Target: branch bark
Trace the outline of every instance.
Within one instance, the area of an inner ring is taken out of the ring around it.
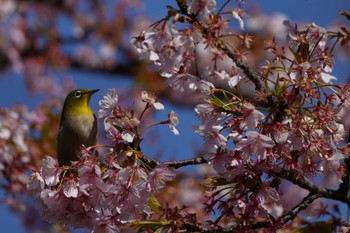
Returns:
[[[164,162],[161,164],[167,165],[165,166],[171,167],[176,169],[182,167],[190,165],[196,165],[208,163],[209,162],[202,157],[196,157],[196,158],[184,160],[172,161],[168,162]]]
[[[268,227],[272,227],[276,224],[280,225],[280,227],[292,220],[303,210],[307,208],[313,201],[320,197],[318,194],[313,193],[309,193],[300,203],[293,208],[286,214],[281,217],[274,223],[270,222],[259,222],[252,225],[247,226],[233,227],[226,228],[218,226],[208,227],[203,227],[203,226],[186,223],[181,228],[185,230],[193,232],[194,231],[204,233],[215,232],[213,233],[240,232],[244,232],[249,231],[249,232],[253,229],[259,229]]]
[[[293,220],[295,216],[296,216],[303,210],[307,208],[309,204],[310,204],[319,197],[319,194],[310,192],[301,202],[301,203],[294,207],[285,215],[280,218],[280,221],[282,225],[286,224],[288,221]]]
[[[152,168],[156,167],[157,165],[162,164],[168,167],[170,167],[176,169],[186,166],[192,165],[196,165],[208,163],[209,162],[202,157],[198,157],[190,159],[174,161],[160,162],[156,161],[145,156],[143,156],[139,158],[139,159],[148,166]]]
[[[350,159],[349,155],[347,155],[344,160],[345,167],[343,176],[342,177],[342,182],[339,187],[338,191],[347,195],[348,195],[349,191],[350,173]],[[350,136],[349,134],[347,142],[349,147],[350,140]]]
[[[311,193],[315,193],[321,197],[327,198],[335,200],[340,201],[347,204],[350,208],[350,200],[347,196],[347,193],[344,193],[339,190],[334,190],[320,187],[312,183],[308,178],[301,174],[298,174],[294,172],[285,170],[283,170],[275,175],[289,181],[311,192]]]

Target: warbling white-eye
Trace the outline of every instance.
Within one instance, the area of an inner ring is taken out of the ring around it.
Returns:
[[[57,157],[60,166],[65,165],[70,165],[70,162],[77,160],[82,146],[89,147],[95,145],[97,140],[98,125],[96,117],[89,105],[90,100],[92,95],[100,89],[92,90],[82,89],[78,89],[69,93],[66,98],[64,104],[61,116],[61,121],[58,133],[57,144]]]

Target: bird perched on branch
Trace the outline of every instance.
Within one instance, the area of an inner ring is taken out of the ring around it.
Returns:
[[[77,160],[79,152],[80,152],[82,145],[88,147],[96,145],[97,137],[98,125],[96,117],[89,105],[90,100],[92,95],[100,89],[92,90],[82,89],[78,89],[69,93],[66,98],[64,104],[61,116],[61,121],[58,133],[57,144],[57,157],[60,166],[65,165],[70,165],[70,162]]]

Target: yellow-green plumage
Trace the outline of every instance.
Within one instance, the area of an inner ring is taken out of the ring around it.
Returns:
[[[70,165],[70,161],[74,161],[77,160],[82,145],[89,147],[95,145],[97,140],[97,136],[98,126],[96,117],[89,105],[91,97],[97,90],[78,89],[69,93],[65,100],[62,112],[60,126],[57,141],[57,157],[60,166],[65,165]]]

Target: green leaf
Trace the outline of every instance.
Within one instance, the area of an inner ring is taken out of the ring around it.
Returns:
[[[210,102],[215,106],[217,106],[221,107],[225,104],[218,98],[219,97],[213,96],[211,100],[210,98]]]
[[[160,227],[158,228],[153,232],[156,233],[161,233],[163,228],[164,227]]]
[[[206,178],[206,179],[203,185],[203,186],[211,188],[225,185],[230,184],[230,182],[228,182],[225,178],[221,177],[210,177]]]
[[[349,21],[350,19],[350,13],[349,12],[341,11],[340,10],[339,14],[346,17]]]
[[[275,85],[274,90],[275,88],[275,95],[278,97],[280,97],[280,95],[282,91],[280,84],[280,79],[279,72],[278,74]]]
[[[155,197],[154,195],[151,195],[150,200],[149,198],[148,204],[152,211],[157,214],[162,214],[163,212],[160,207],[161,207],[161,205]]]
[[[124,229],[131,228],[139,228],[138,232],[144,232],[144,229],[148,229],[157,230],[160,228],[166,227],[172,225],[173,223],[172,221],[154,220],[130,220],[127,225],[124,226]]]
[[[290,47],[289,48],[290,50],[294,56],[294,57],[298,64],[302,63],[302,57],[295,51]]]
[[[301,232],[304,233],[311,233],[315,232],[315,229],[317,229],[317,233],[330,233],[335,232],[335,227],[334,222],[330,221],[323,222],[319,221],[321,222],[312,222],[308,223],[305,227],[303,227]]]

